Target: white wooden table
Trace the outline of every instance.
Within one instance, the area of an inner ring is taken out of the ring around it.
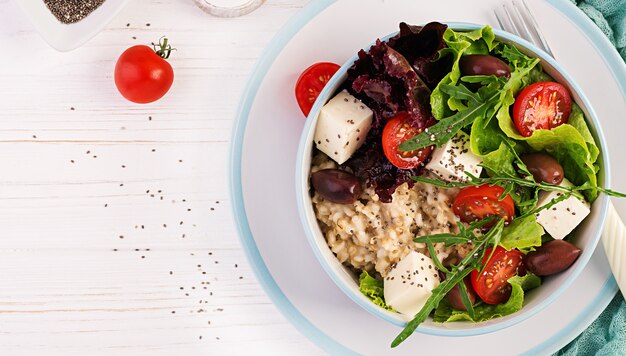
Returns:
[[[252,14],[236,19],[217,19],[202,12],[189,0],[132,0],[106,29],[80,49],[60,54],[46,45],[13,0],[0,0],[0,168],[0,354],[203,354],[315,354],[321,351],[296,331],[276,309],[258,285],[241,249],[231,215],[227,174],[230,132],[234,113],[251,68],[274,34],[308,0],[271,0]],[[124,49],[135,44],[148,44],[166,34],[177,49],[170,60],[175,70],[175,82],[169,94],[157,103],[142,106],[126,102],[116,91],[112,78],[115,61]]]

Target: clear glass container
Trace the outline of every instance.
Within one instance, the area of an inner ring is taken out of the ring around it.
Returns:
[[[194,0],[197,5],[203,10],[214,16],[221,17],[236,17],[245,15],[253,11],[262,5],[266,0]]]

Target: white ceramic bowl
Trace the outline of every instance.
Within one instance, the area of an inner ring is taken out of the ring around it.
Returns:
[[[299,214],[309,241],[319,262],[337,286],[356,303],[371,313],[398,326],[406,326],[406,319],[401,315],[387,311],[375,305],[359,291],[357,276],[339,262],[328,246],[316,219],[310,196],[309,176],[313,149],[313,138],[318,115],[321,108],[334,94],[347,77],[347,71],[358,57],[356,55],[349,59],[331,79],[320,95],[312,108],[301,136],[296,165],[296,184]],[[447,336],[468,336],[482,334],[506,328],[534,315],[553,302],[570,286],[588,262],[599,240],[608,207],[608,198],[602,194],[593,204],[590,214],[578,228],[572,242],[584,250],[576,262],[566,271],[544,279],[542,286],[527,293],[523,309],[511,315],[480,323],[461,322],[445,323],[434,323],[430,319],[420,325],[416,331],[428,334]],[[580,88],[555,60],[546,53],[525,40],[506,32],[494,30],[498,41],[515,44],[525,54],[539,58],[544,70],[559,82],[568,87],[574,100],[582,109],[595,139],[601,150],[599,161],[600,167],[598,184],[608,188],[610,175],[607,146],[595,113]],[[448,23],[448,26],[456,30],[473,30],[483,26],[461,23]],[[386,40],[396,33],[381,39]]]
[[[31,21],[40,34],[49,45],[59,51],[63,52],[72,50],[82,45],[99,32],[107,23],[111,21],[127,2],[129,0],[107,0],[90,14],[78,22],[70,24],[65,24],[59,21],[51,12],[42,0],[19,0],[17,1],[29,17]]]

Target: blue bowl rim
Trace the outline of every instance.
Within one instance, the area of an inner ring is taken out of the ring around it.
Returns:
[[[300,188],[303,178],[303,157],[309,152],[304,152],[308,144],[307,137],[315,117],[340,80],[358,57],[356,54],[347,60],[329,81],[318,97],[309,114],[302,132],[298,148],[296,167],[296,192],[298,211],[299,216],[309,243],[316,257],[331,280],[355,303],[370,313],[397,326],[403,327],[407,324],[400,321],[374,304],[354,295],[352,290],[339,279],[333,269],[327,263],[315,243],[316,237],[308,223],[304,209],[305,203],[303,197],[306,192],[301,192]],[[602,228],[605,222],[608,209],[609,199],[601,196],[594,204],[600,203],[599,222],[594,229],[594,237],[578,259],[577,264],[569,277],[547,298],[531,309],[524,309],[503,322],[482,326],[478,322],[475,327],[467,329],[446,329],[442,327],[418,326],[416,331],[427,335],[444,336],[470,336],[486,334],[507,328],[531,317],[545,308],[553,302],[566,290],[570,287],[588,263],[595,250],[600,239]],[[554,68],[561,74],[568,84],[580,97],[579,103],[587,112],[587,120],[592,122],[593,129],[600,148],[603,165],[604,187],[610,188],[610,164],[606,141],[596,113],[588,99],[580,87],[564,69],[547,53],[533,44],[515,35],[497,29],[493,29],[496,38],[518,44],[529,49]],[[445,22],[449,27],[461,31],[470,31],[485,27],[483,25],[461,22]],[[386,41],[398,32],[381,37],[381,41]]]

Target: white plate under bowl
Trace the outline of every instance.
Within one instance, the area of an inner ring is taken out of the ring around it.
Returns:
[[[83,19],[75,23],[69,24],[65,24],[59,21],[51,12],[45,4],[43,0],[18,0],[18,2],[42,37],[51,47],[63,52],[72,50],[79,47],[99,32],[121,10],[128,0],[105,0],[104,3]]]
[[[389,344],[401,329],[367,313],[342,293],[325,273],[312,252],[298,218],[294,175],[298,142],[305,121],[293,97],[294,84],[300,72],[312,63],[322,61],[342,63],[379,36],[396,31],[399,22],[424,23],[431,21],[497,24],[492,10],[501,3],[497,0],[486,0],[471,3],[463,0],[442,0],[428,3],[409,0],[317,0],[309,5],[280,31],[258,63],[242,100],[234,130],[232,143],[231,190],[234,211],[243,246],[260,282],[276,305],[300,331],[323,349],[333,354],[407,354],[424,353],[451,354],[479,350],[482,355],[519,354],[548,354],[560,349],[586,328],[608,304],[617,290],[602,248],[598,248],[586,267],[570,287],[556,301],[539,313],[513,326],[489,334],[464,337],[444,337],[416,333],[395,350],[389,349]],[[586,93],[603,127],[611,155],[613,189],[626,191],[626,165],[626,156],[621,143],[626,124],[617,113],[626,112],[626,66],[608,41],[589,19],[567,0],[528,1],[558,61]],[[626,217],[626,201],[616,201],[617,209]]]

